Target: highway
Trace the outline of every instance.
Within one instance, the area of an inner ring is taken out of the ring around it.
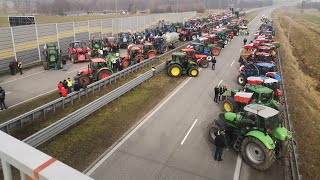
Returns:
[[[239,67],[238,60],[240,50],[243,44],[243,37],[238,36],[222,52],[217,58],[216,70],[213,71],[209,68],[201,70],[198,78],[188,78],[179,86],[165,99],[142,119],[140,123],[117,144],[110,149],[105,154],[86,174],[97,180],[128,180],[177,179],[186,180],[225,179],[223,180],[236,179],[250,180],[285,179],[282,165],[276,164],[266,172],[260,172],[253,169],[244,163],[235,151],[230,146],[229,150],[224,152],[223,162],[214,161],[213,157],[215,146],[208,141],[207,125],[216,117],[218,112],[222,111],[222,103],[217,104],[213,102],[213,90],[214,86],[220,83],[227,86],[228,90],[239,87],[236,82]],[[254,33],[258,28],[260,24],[260,17],[263,15],[270,17],[272,9],[270,8],[265,10],[254,19],[249,25],[251,34],[248,40],[252,39]]]

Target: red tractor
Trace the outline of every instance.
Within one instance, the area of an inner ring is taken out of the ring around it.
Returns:
[[[194,49],[181,49],[181,51],[187,54],[187,58],[190,60],[195,62],[200,66],[204,68],[207,68],[209,64],[208,57],[207,55],[197,54],[196,54]]]
[[[95,59],[91,59],[87,69],[82,70],[78,72],[78,73],[74,79],[79,82],[79,84],[83,87],[89,85],[89,84],[94,82],[108,77],[113,74],[111,67],[109,67],[105,59],[99,58],[93,58]]]
[[[181,31],[179,36],[180,38],[180,40],[185,41],[190,40],[188,41],[192,40],[196,40],[200,35],[200,33],[196,31],[192,28],[188,28],[184,29],[183,31]]]
[[[142,49],[142,54],[143,54],[145,59],[151,58],[156,56],[157,53],[152,43],[144,43]]]
[[[86,46],[86,43],[79,41],[72,41],[68,49],[68,54],[69,58],[72,62],[73,63],[87,61],[91,59],[91,50],[90,48]]]
[[[143,61],[144,59],[144,55],[142,54],[142,50],[138,47],[132,46],[134,47],[129,48],[128,50],[128,54],[123,56],[121,56],[121,58],[122,64],[124,68],[128,67],[130,64],[135,63],[139,63]]]

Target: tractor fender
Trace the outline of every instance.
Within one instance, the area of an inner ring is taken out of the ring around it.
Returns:
[[[260,140],[266,147],[266,148],[271,150],[275,149],[275,144],[271,137],[267,134],[257,130],[253,130],[249,132],[245,135],[247,136],[251,136],[256,138]]]
[[[109,70],[110,72],[110,69],[106,67],[99,69],[97,73],[98,74],[103,70]]]

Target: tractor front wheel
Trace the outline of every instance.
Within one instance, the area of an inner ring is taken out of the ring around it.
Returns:
[[[98,75],[99,80],[109,77],[111,74],[112,76],[112,74],[111,70],[107,69],[103,69],[105,70],[101,70]]]
[[[216,47],[214,49],[213,47],[212,54],[215,56],[219,56],[221,49]]]
[[[136,62],[134,63],[139,63],[144,61],[144,57],[142,56],[137,56],[134,61]]]
[[[173,77],[177,77],[181,76],[182,72],[182,69],[180,65],[174,64],[170,66],[169,65],[168,72],[169,76]]]
[[[241,151],[242,157],[245,161],[247,164],[256,169],[262,171],[264,171],[268,169],[272,166],[276,159],[275,156],[275,151],[270,149],[267,149],[265,145],[258,139],[254,137],[245,137],[241,144]]]
[[[246,78],[244,74],[240,74],[237,78],[237,80],[238,84],[244,86],[246,83]]]
[[[130,65],[128,60],[123,60],[122,64],[124,68],[126,68]]]
[[[191,67],[188,72],[188,74],[190,77],[194,77],[198,76],[199,72],[197,68],[195,67]]]
[[[225,111],[228,112],[235,112],[235,103],[233,99],[231,98],[229,98],[225,101],[227,102],[224,102],[223,106]]]
[[[203,60],[201,63],[201,67],[203,68],[207,68],[209,64],[207,60]]]
[[[213,143],[214,145],[215,141],[216,135],[219,129],[217,126],[215,121],[211,123],[210,123],[208,127],[208,135],[209,141]]]

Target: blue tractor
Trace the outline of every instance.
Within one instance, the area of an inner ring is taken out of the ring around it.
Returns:
[[[207,60],[210,61],[211,61],[212,58],[212,54],[211,50],[206,48],[207,46],[205,44],[193,42],[192,44],[191,42],[191,45],[195,51],[196,55],[197,54],[207,55],[208,56]]]
[[[279,74],[277,74],[276,65],[271,63],[248,63],[246,64],[241,66],[239,70],[240,72],[240,73],[237,79],[238,84],[242,85],[242,86],[246,85],[248,76],[249,77],[252,76],[266,78],[264,77],[269,77],[275,79],[279,81],[281,81],[281,78]]]

